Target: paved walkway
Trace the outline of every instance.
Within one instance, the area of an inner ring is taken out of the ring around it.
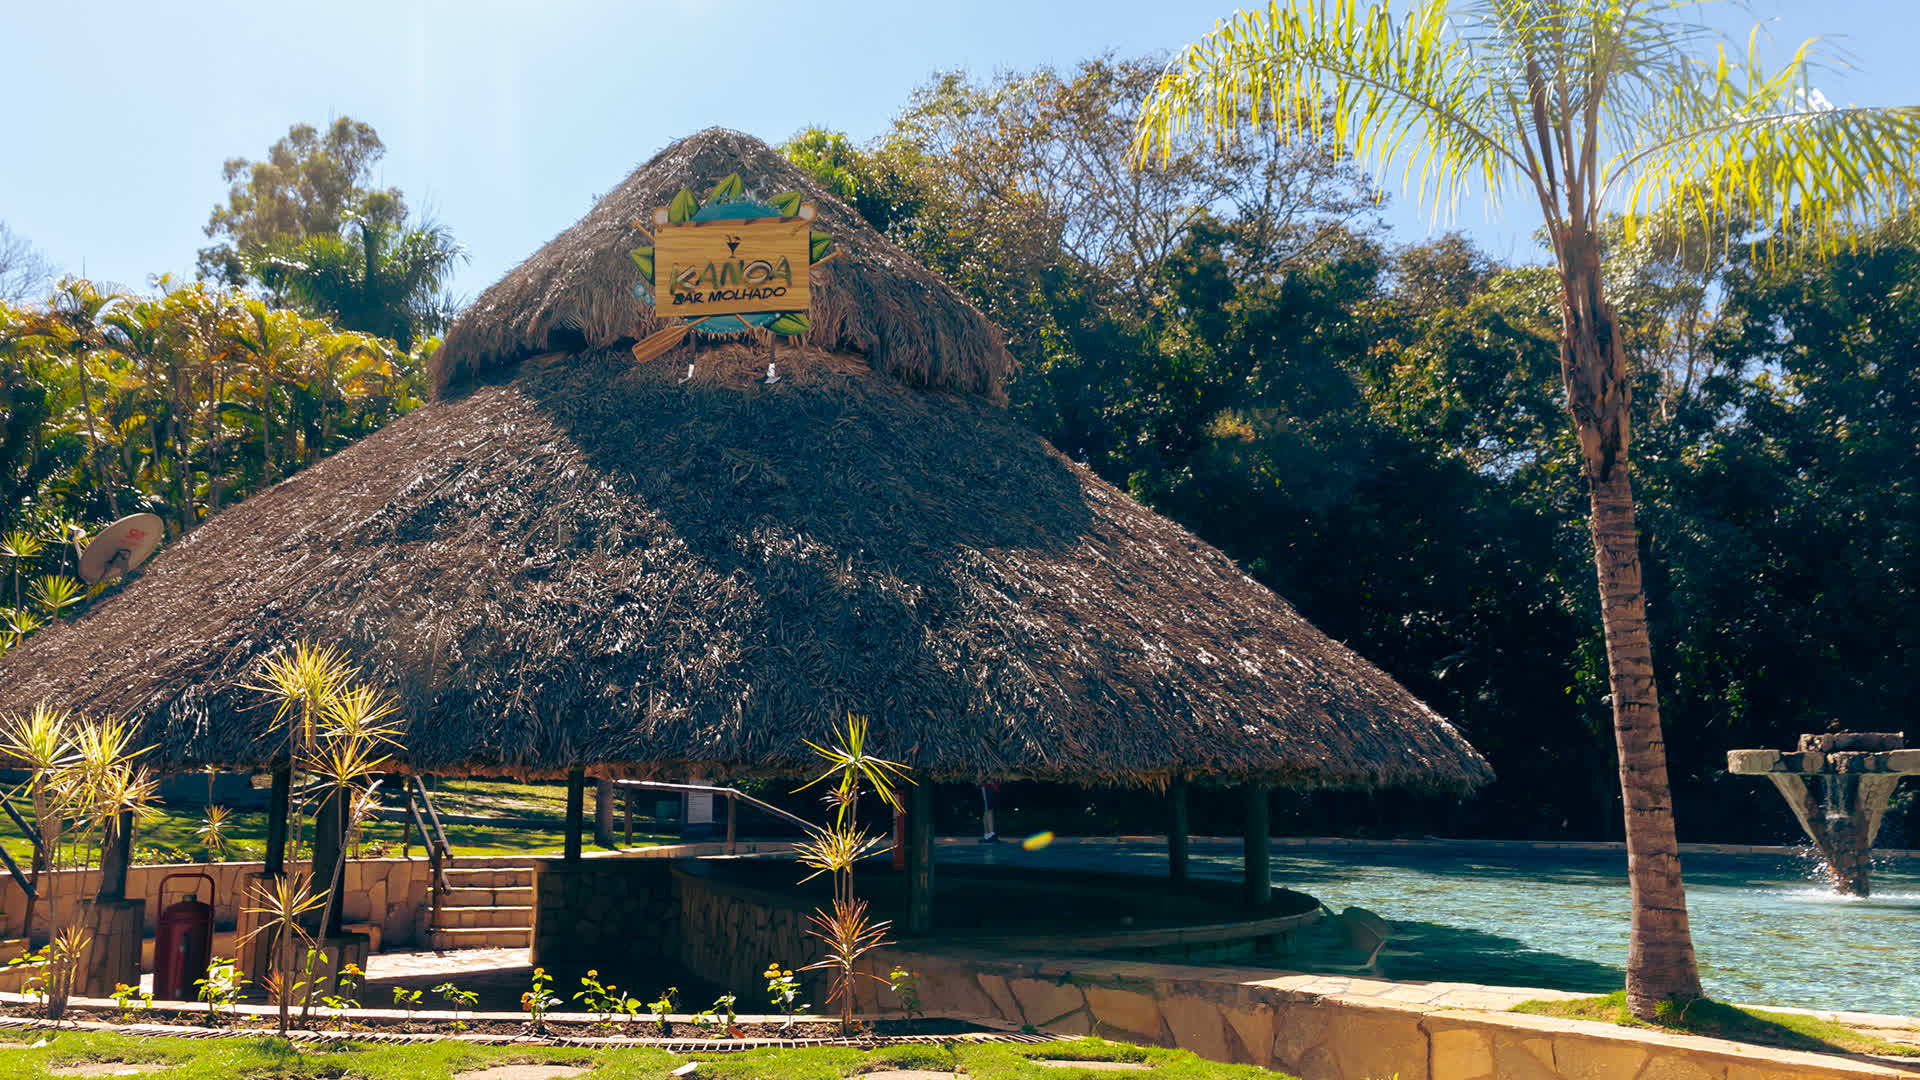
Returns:
[[[518,1010],[521,994],[529,989],[533,965],[525,948],[456,949],[443,952],[385,952],[372,955],[367,962],[367,982],[360,998],[365,1005],[376,1008],[391,1004],[393,987],[427,991],[426,1007],[442,1007],[431,991],[433,987],[449,982],[461,989],[479,993],[479,1010]]]

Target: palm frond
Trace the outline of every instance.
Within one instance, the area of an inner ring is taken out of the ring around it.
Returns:
[[[1465,184],[1476,181],[1495,194],[1511,179],[1533,173],[1519,152],[1502,73],[1488,65],[1492,56],[1455,32],[1445,0],[1423,0],[1399,19],[1385,2],[1364,10],[1353,0],[1321,4],[1292,0],[1237,14],[1173,59],[1143,107],[1136,129],[1135,152],[1139,159],[1166,154],[1197,131],[1222,142],[1236,136],[1241,126],[1269,127],[1283,137],[1327,137],[1381,175],[1400,165],[1407,182],[1451,205]]]
[[[1666,211],[1688,211],[1720,238],[1749,223],[1812,239],[1814,251],[1827,252],[1859,235],[1861,225],[1898,216],[1920,186],[1920,107],[1836,107],[1811,82],[1818,58],[1813,41],[1802,45],[1784,65],[1770,71],[1761,62],[1752,41],[1744,62],[1731,65],[1723,48],[1713,63],[1697,63],[1686,81],[1671,88],[1663,107],[1640,118],[1643,135],[1609,162],[1608,186],[1624,193],[1628,223]]]

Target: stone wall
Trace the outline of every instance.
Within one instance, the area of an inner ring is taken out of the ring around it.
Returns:
[[[560,859],[534,860],[534,919],[531,960],[554,976],[554,986],[572,987],[587,969],[601,970],[603,981],[616,981],[629,990],[650,992],[656,988],[646,973],[674,960],[674,941],[680,934],[681,907],[674,893],[670,860],[646,858],[599,858],[570,862]]]
[[[874,954],[871,969],[882,973],[896,962],[920,974],[919,989],[927,1012],[1069,1034],[1095,1034],[1124,1041],[1182,1048],[1213,1060],[1262,1066],[1313,1080],[1396,1077],[1403,1080],[1804,1080],[1817,1077],[1888,1080],[1915,1072],[1837,1057],[1748,1046],[1725,1041],[1499,1011],[1523,996],[1567,997],[1550,991],[1511,991],[1460,984],[1421,984],[1240,969],[1074,958],[1024,958],[952,951],[889,950]],[[896,1004],[883,986],[863,979],[864,1007],[889,1012]]]
[[[766,981],[762,973],[774,962],[797,972],[821,956],[821,942],[807,934],[811,909],[797,905],[793,898],[714,880],[693,869],[675,869],[674,880],[680,903],[679,963],[689,971],[748,1000],[759,1000]],[[807,1001],[824,1002],[825,973],[808,972],[801,975]]]
[[[354,860],[346,865],[344,877],[343,922],[376,924],[383,940],[396,944],[423,943],[431,866],[426,858]],[[264,870],[262,862],[227,862],[221,863],[136,866],[128,869],[127,898],[145,900],[144,931],[152,934],[160,911],[198,888],[201,900],[206,900],[207,881],[189,878],[168,884],[165,905],[158,895],[162,879],[171,874],[205,874],[212,878],[215,926],[232,930],[238,923],[248,878]],[[70,921],[79,903],[92,897],[100,882],[97,871],[73,871],[43,875],[42,900],[35,908],[35,925],[47,927],[50,906],[59,913],[55,922],[63,925]],[[10,875],[0,874],[0,938],[19,935],[25,915],[26,899]],[[452,865],[483,865],[497,860],[455,860]],[[305,872],[305,864],[291,864],[294,872]]]

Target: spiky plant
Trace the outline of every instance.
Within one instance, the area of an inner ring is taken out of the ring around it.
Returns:
[[[0,537],[0,556],[11,560],[14,591],[14,606],[19,607],[21,603],[21,578],[24,567],[39,557],[44,549],[42,541],[32,534],[23,530],[13,530]]]
[[[866,902],[854,897],[853,871],[860,858],[885,851],[880,838],[863,832],[857,825],[857,808],[865,783],[871,783],[889,808],[901,810],[898,786],[913,783],[905,766],[867,752],[868,720],[850,713],[838,742],[830,748],[808,741],[808,745],[829,764],[826,771],[798,791],[832,782],[823,800],[832,812],[830,822],[797,847],[800,862],[814,870],[803,882],[824,873],[832,874],[833,893],[832,908],[813,913],[808,933],[824,943],[826,956],[802,970],[830,970],[829,1001],[841,1005],[843,1030],[852,1030],[859,960],[871,950],[885,944],[890,921],[869,921]]]
[[[26,787],[40,837],[30,869],[36,897],[28,900],[22,934],[31,939],[33,918],[43,872],[50,870],[57,855],[62,821],[55,809],[56,796],[55,777],[68,764],[74,753],[75,721],[69,712],[42,701],[23,713],[12,713],[0,718],[0,755],[32,773]]]
[[[203,819],[194,831],[204,847],[220,861],[224,860],[229,839],[228,832],[233,823],[232,812],[227,807],[210,804],[205,808]]]
[[[291,998],[296,988],[293,979],[296,957],[296,946],[303,943],[311,946],[315,940],[306,930],[304,919],[327,903],[327,896],[312,893],[309,877],[304,875],[283,875],[257,881],[254,888],[254,905],[245,909],[248,913],[262,916],[262,922],[243,939],[249,941],[264,935],[273,945],[277,971],[269,980],[278,1008],[279,1034],[286,1035],[289,1029]]]
[[[311,743],[315,735],[316,724],[351,680],[353,672],[343,652],[331,645],[317,646],[307,641],[298,641],[265,659],[257,681],[246,687],[266,694],[276,705],[271,731],[286,727],[289,751]]]
[[[86,599],[86,589],[75,579],[66,575],[44,575],[35,581],[30,591],[32,598],[53,618]]]

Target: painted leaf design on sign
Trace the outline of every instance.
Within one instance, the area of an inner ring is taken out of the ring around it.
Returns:
[[[782,313],[768,325],[767,329],[776,335],[789,336],[806,332],[810,327],[810,320],[805,313],[798,312]]]
[[[811,262],[817,262],[823,259],[833,248],[833,237],[829,234],[815,231],[810,233],[810,247],[809,254]]]
[[[777,209],[783,217],[792,217],[798,214],[803,199],[802,192],[792,191],[773,196],[769,201],[770,205]]]
[[[699,208],[699,204],[689,190],[683,187],[675,196],[668,207],[668,218],[670,223],[683,223],[688,222]]]
[[[654,266],[654,248],[650,246],[631,249],[630,256],[639,268],[644,279],[649,282],[653,281],[655,273]]]
[[[740,198],[744,193],[744,184],[738,173],[729,175],[714,186],[707,196],[706,202],[728,201]]]

